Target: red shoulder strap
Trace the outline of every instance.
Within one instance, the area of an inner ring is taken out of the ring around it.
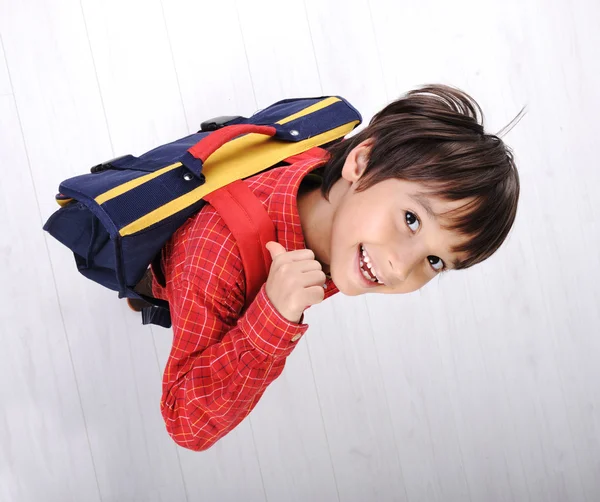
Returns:
[[[264,247],[268,241],[276,241],[275,227],[262,203],[252,192],[244,181],[238,180],[212,192],[203,198],[213,206],[224,220],[237,242],[241,255],[246,281],[246,301],[244,310],[250,305],[267,279],[271,264],[270,252]]]

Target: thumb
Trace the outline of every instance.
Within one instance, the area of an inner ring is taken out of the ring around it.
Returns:
[[[277,256],[278,256],[287,252],[285,248],[280,244],[279,243],[274,241],[271,241],[266,244],[266,249],[270,252],[271,256],[272,260],[273,259]]]

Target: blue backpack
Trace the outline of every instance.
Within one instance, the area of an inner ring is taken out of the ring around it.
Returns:
[[[92,167],[91,173],[64,180],[60,185],[56,200],[61,207],[46,222],[44,229],[73,252],[78,270],[86,277],[118,293],[119,297],[142,299],[153,306],[142,311],[143,322],[169,327],[171,322],[167,303],[141,294],[134,289],[174,232],[207,202],[211,203],[224,219],[239,246],[246,275],[246,308],[253,299],[268,275],[269,262],[264,249],[267,240],[275,240],[274,228],[262,205],[240,181],[281,163],[290,158],[341,139],[362,122],[359,112],[341,97],[321,97],[280,101],[250,117],[222,117],[204,122],[199,132],[154,149],[138,157],[126,155]],[[164,280],[157,269],[159,281]]]

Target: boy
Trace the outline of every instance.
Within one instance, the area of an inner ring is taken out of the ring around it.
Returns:
[[[205,450],[239,424],[255,406],[269,384],[281,374],[287,358],[309,326],[303,323],[303,310],[340,291],[346,295],[406,293],[417,290],[443,271],[464,269],[485,260],[501,246],[513,224],[519,196],[519,178],[511,153],[498,137],[484,133],[479,105],[471,98],[458,90],[442,86],[430,86],[411,92],[384,108],[361,133],[324,151],[318,149],[289,166],[271,169],[245,181],[262,203],[274,223],[278,241],[266,244],[272,260],[268,279],[251,305],[244,311],[245,276],[236,242],[216,211],[209,204],[180,228],[164,248],[161,262],[167,285],[152,281],[153,296],[169,301],[174,333],[173,346],[165,369],[161,407],[169,434],[179,445],[194,450]]]

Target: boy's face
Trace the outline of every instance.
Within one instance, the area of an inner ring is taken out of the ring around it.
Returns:
[[[412,292],[420,288],[444,270],[452,270],[454,260],[464,257],[452,252],[453,248],[466,240],[461,234],[443,228],[443,218],[437,216],[463,205],[466,201],[446,201],[426,194],[426,188],[422,183],[392,179],[381,182],[361,192],[356,192],[356,187],[367,165],[369,144],[365,142],[354,149],[347,158],[342,173],[342,179],[337,182],[330,193],[332,217],[331,222],[329,254],[326,258],[334,282],[342,293],[353,296],[365,293],[379,293],[388,294]],[[370,265],[378,280],[373,281],[373,275],[366,272]]]

